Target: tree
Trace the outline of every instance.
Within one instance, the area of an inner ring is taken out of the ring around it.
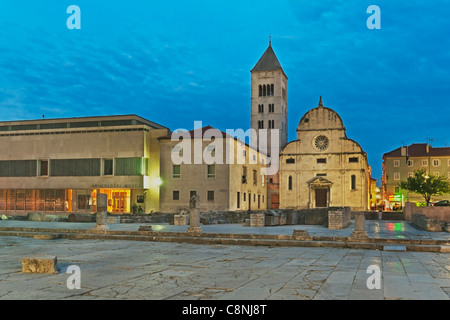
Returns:
[[[450,193],[450,181],[444,176],[428,174],[425,169],[419,169],[414,172],[413,176],[407,178],[407,180],[403,180],[398,184],[400,188],[410,191],[414,192],[423,196],[426,202],[428,207],[432,196],[437,195],[441,195],[445,193]]]

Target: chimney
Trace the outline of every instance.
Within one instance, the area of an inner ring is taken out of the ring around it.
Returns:
[[[430,147],[428,143],[426,146],[426,151],[427,155],[429,153],[429,149]]]
[[[402,157],[407,155],[406,152],[406,147],[401,147],[401,155]]]

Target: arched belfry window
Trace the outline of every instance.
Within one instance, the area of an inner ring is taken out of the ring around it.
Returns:
[[[271,87],[270,92],[270,96],[273,96],[274,94],[274,84],[271,84],[270,87]]]
[[[263,85],[263,96],[266,96],[266,85]]]
[[[288,190],[292,190],[292,176],[289,176],[288,181]]]
[[[259,85],[259,96],[262,96],[262,85]]]

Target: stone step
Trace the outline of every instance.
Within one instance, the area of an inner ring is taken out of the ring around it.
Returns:
[[[389,251],[402,252],[406,252],[406,246],[383,246],[383,251]]]

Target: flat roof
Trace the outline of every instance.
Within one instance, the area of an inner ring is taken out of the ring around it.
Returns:
[[[0,131],[32,130],[51,129],[67,128],[74,127],[78,128],[83,127],[101,127],[112,126],[135,125],[146,125],[154,129],[171,129],[134,114],[129,114],[127,115],[92,116],[82,117],[58,118],[27,120],[0,121]]]

